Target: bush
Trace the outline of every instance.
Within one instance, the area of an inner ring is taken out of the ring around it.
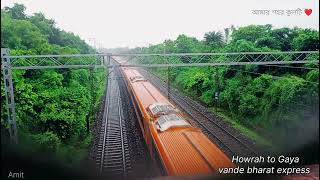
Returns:
[[[61,142],[59,138],[55,133],[49,131],[44,133],[33,135],[31,135],[31,136],[36,144],[40,147],[39,148],[47,152],[56,152],[59,148],[61,144]]]

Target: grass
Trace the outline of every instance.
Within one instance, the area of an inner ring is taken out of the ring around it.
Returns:
[[[231,124],[232,127],[236,129],[242,134],[250,139],[251,139],[260,145],[267,146],[272,146],[272,143],[263,137],[258,134],[253,130],[250,129],[239,123],[239,120],[229,117],[222,109],[218,109],[218,112],[216,112],[214,108],[209,108],[209,111],[213,112],[223,120],[230,124]]]

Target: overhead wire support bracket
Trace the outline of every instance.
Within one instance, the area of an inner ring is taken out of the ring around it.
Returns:
[[[283,52],[240,52],[218,53],[165,53],[141,54],[116,54],[108,53],[86,54],[45,55],[26,55],[10,56],[8,48],[1,48],[1,67],[3,70],[3,74],[5,85],[5,92],[8,116],[9,130],[11,140],[16,144],[18,141],[14,95],[14,90],[12,78],[12,70],[19,69],[29,70],[30,69],[49,69],[72,68],[83,68],[81,69],[102,68],[111,70],[116,67],[168,67],[168,79],[169,77],[171,67],[192,67],[215,66],[232,66],[236,65],[240,66],[245,65],[273,65],[306,64],[310,63],[315,64],[319,64],[319,51],[305,51]],[[164,60],[162,61],[157,61],[161,56]],[[110,64],[111,58],[115,63]],[[169,94],[170,89],[168,89]]]

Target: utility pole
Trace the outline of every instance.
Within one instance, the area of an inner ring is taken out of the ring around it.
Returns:
[[[16,120],[15,104],[14,97],[14,93],[12,77],[12,71],[10,58],[7,56],[10,56],[9,49],[7,48],[1,48],[1,56],[3,68],[3,73],[5,89],[5,93],[7,109],[8,121],[9,127],[9,131],[10,139],[12,143],[17,144],[18,142],[18,138]]]
[[[167,95],[169,101],[170,99],[170,68],[171,67],[167,66]],[[168,65],[168,61],[166,61],[165,53],[166,55],[165,42],[164,45],[164,49],[163,53],[164,55],[163,56],[164,60]]]
[[[93,79],[94,79],[93,74],[93,68],[91,68],[89,69],[90,73],[90,78],[91,86],[90,84],[91,88],[90,87],[91,95],[91,105],[89,118],[87,118],[87,123],[86,121],[87,127],[87,134],[91,133],[90,132],[90,121],[92,117],[93,119],[94,115],[94,96],[93,98],[94,94],[93,92],[94,86],[93,88],[94,84]]]
[[[219,80],[218,67],[215,67],[215,74],[216,90],[214,95],[215,101],[215,110],[217,114],[218,110],[217,107],[218,109],[218,107],[220,90],[219,83],[220,85]]]
[[[167,70],[168,75],[167,73],[168,78],[167,83],[168,99],[170,100],[170,71],[171,69],[168,65]]]
[[[96,43],[96,39],[94,38],[89,38],[89,41],[91,45],[92,45],[95,50],[97,50]]]

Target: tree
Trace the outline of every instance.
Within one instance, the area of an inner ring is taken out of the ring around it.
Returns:
[[[204,38],[205,43],[210,46],[214,48],[222,47],[222,46],[224,42],[223,34],[219,31],[218,32],[214,31],[210,31],[212,32],[205,33]]]
[[[4,15],[4,17],[1,17],[1,34],[3,38],[1,39],[1,43],[2,47],[7,47],[11,49],[22,49],[26,50],[29,49],[33,49],[37,51],[38,53],[42,53],[42,51],[47,45],[47,40],[37,27],[30,22],[25,20],[20,20],[12,19],[10,16]]]
[[[264,47],[274,49],[281,49],[281,47],[279,43],[279,39],[278,41],[276,38],[268,36],[264,37],[262,37],[257,39],[256,41],[256,45],[258,48],[262,48]]]
[[[297,35],[297,28],[289,29],[291,28],[278,28],[280,29],[276,29],[272,30],[271,34],[271,38],[272,37],[278,42],[279,48],[282,51],[291,51],[293,50],[292,45],[293,38]]]
[[[34,15],[30,17],[30,22],[36,26],[38,27],[42,34],[44,34],[47,38],[49,42],[50,43],[59,45],[59,39],[56,38],[59,37],[56,33],[57,33],[55,26],[55,24],[54,20],[48,19],[46,19],[43,13],[35,13]]]
[[[179,35],[177,39],[175,40],[175,44],[176,52],[180,53],[197,52],[201,52],[204,47],[203,45],[200,41],[193,37],[188,37],[185,35]]]
[[[319,50],[319,32],[310,29],[306,29],[304,30],[300,30],[298,31],[298,35],[293,39],[292,46],[293,46],[295,50],[302,51],[315,51]]]
[[[89,70],[65,70],[53,69],[51,70],[13,70],[13,79],[16,107],[16,114],[19,137],[22,137],[19,143],[23,146],[29,146],[29,140],[35,144],[30,146],[33,151],[37,152],[43,150],[56,153],[61,153],[60,148],[64,149],[64,152],[70,153],[69,149],[83,148],[79,152],[84,150],[87,146],[79,147],[78,142],[91,137],[86,132],[86,121],[87,117],[92,118],[90,113],[91,103],[93,104],[94,112],[103,94],[104,83],[98,83],[90,94]],[[22,5],[16,4],[11,8],[7,7],[1,10],[1,46],[9,48],[11,55],[58,54],[87,53],[94,52],[92,48],[83,40],[78,36],[70,32],[66,32],[57,28],[53,20],[45,18],[44,14],[40,13],[36,13],[31,16],[26,16],[24,12],[26,8]],[[7,114],[1,112],[1,127],[4,133],[8,127],[6,121]],[[104,81],[105,76],[102,70],[97,73],[94,73],[92,79],[102,82]],[[4,84],[1,82],[1,99],[5,99]],[[6,112],[5,101],[1,101],[1,111]],[[80,156],[76,154],[69,154],[71,162],[74,156]],[[75,62],[79,59],[69,59],[69,62]],[[93,103],[90,99],[96,100]],[[64,162],[68,163],[64,158]]]
[[[240,28],[233,31],[232,36],[232,41],[237,42],[235,41],[241,40],[245,40],[255,43],[258,38],[269,36],[270,31],[271,33],[272,25],[266,24],[268,25],[251,25],[243,27],[240,27]]]
[[[4,10],[10,14],[12,18],[17,19],[26,19],[26,17],[25,13],[26,7],[22,4],[14,3],[14,6],[12,8],[8,7],[5,7]]]
[[[250,41],[244,40],[246,39],[242,39],[235,42],[234,40],[229,46],[230,50],[232,52],[255,52],[257,48],[256,47],[254,43]]]

